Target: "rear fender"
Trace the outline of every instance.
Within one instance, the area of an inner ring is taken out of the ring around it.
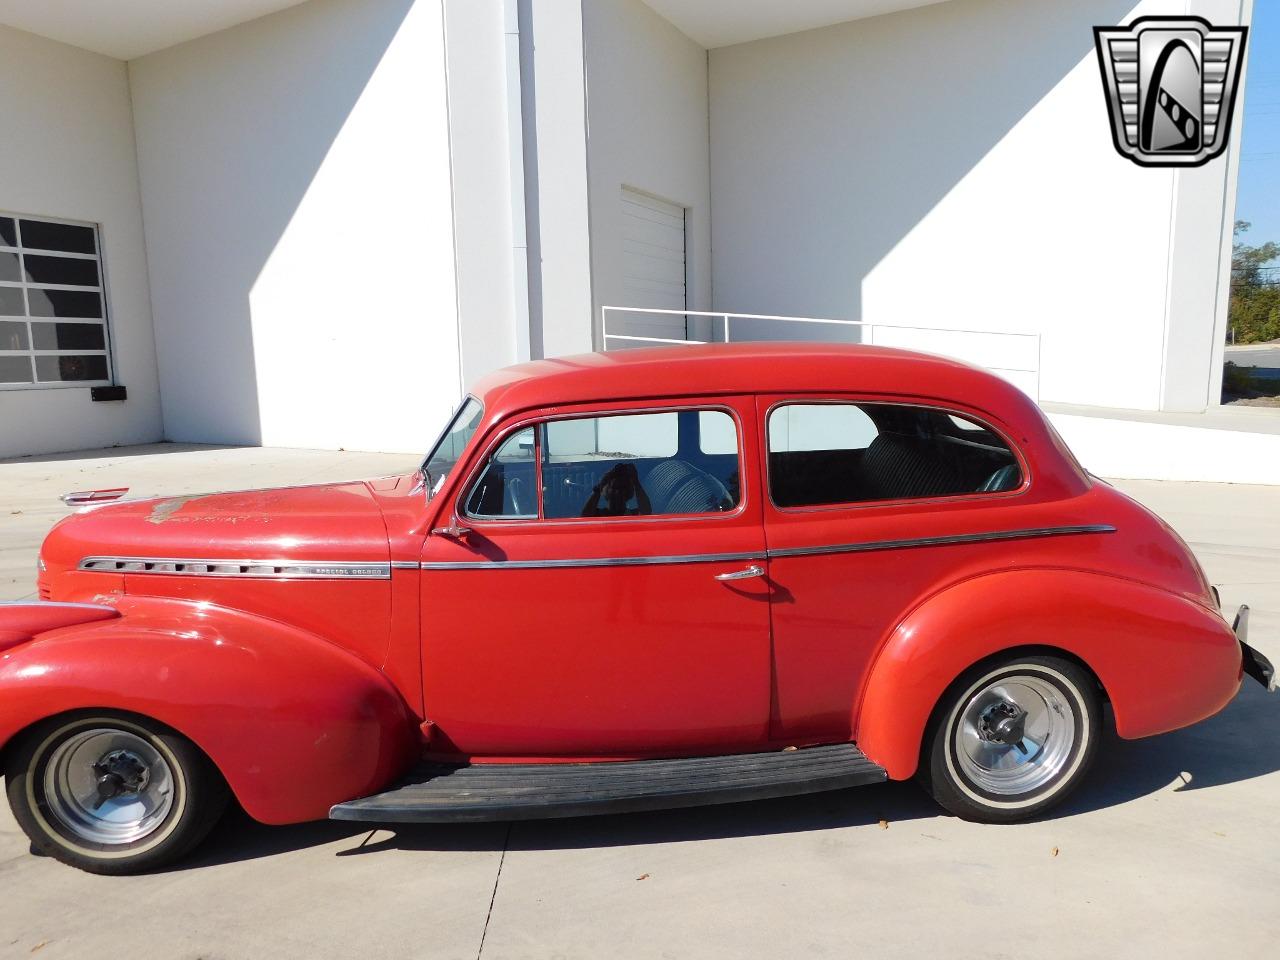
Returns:
[[[1138,738],[1180,728],[1218,712],[1237,694],[1241,675],[1240,645],[1228,625],[1214,612],[1189,599],[1140,583],[1091,572],[1055,569],[1037,569],[985,575],[950,587],[921,604],[895,629],[873,663],[855,719],[856,740],[865,754],[886,768],[893,779],[905,779],[915,774],[926,729],[936,704],[953,681],[976,663],[1001,652],[1034,647],[1040,652],[1062,651],[1081,661],[1098,679],[1112,703],[1117,731],[1124,738]]]
[[[406,768],[418,752],[417,727],[398,692],[380,672],[337,645],[283,624],[200,603],[125,596],[118,601],[119,617],[56,629],[0,652],[0,748],[33,723],[66,711],[90,708],[124,710],[154,718],[189,737],[211,758],[246,811],[261,822],[278,824],[322,818],[333,804],[377,791]]]

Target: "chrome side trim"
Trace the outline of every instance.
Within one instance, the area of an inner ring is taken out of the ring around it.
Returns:
[[[112,610],[117,609],[107,604],[75,602],[63,602],[39,600],[21,600],[17,601],[0,601],[0,608],[25,607],[30,607],[70,609],[97,610],[107,609]]]
[[[768,551],[770,559],[831,554],[878,551],[883,550],[973,543],[1092,533],[1113,533],[1117,529],[1113,526],[1104,524],[1022,529],[895,540],[887,540],[813,547],[787,548]]]
[[[896,540],[890,540],[796,548],[787,548],[750,553],[715,554],[638,557],[504,561],[424,562],[419,565],[422,570],[475,570],[568,568],[658,565],[744,561],[818,555],[877,551],[882,550],[1009,540],[1092,533],[1113,533],[1117,528],[1104,524],[997,531]]]
[[[644,566],[761,560],[767,558],[764,550],[750,553],[737,553],[609,558],[585,558],[509,561],[433,562],[422,562],[419,567],[424,570],[473,570],[573,568],[617,566]]]
[[[998,531],[896,540],[873,541],[739,553],[496,561],[428,562],[397,561],[388,563],[322,562],[275,560],[201,560],[94,556],[83,558],[78,565],[80,571],[96,572],[275,579],[390,579],[392,569],[451,570],[535,569],[645,566],[745,561],[960,544],[1081,534],[1114,533],[1114,525],[1097,524]]]
[[[153,574],[187,576],[232,577],[260,579],[314,579],[335,580],[358,579],[364,580],[391,579],[390,563],[324,562],[281,560],[207,560],[183,558],[149,558],[92,556],[83,558],[78,565],[80,571],[137,574]]]

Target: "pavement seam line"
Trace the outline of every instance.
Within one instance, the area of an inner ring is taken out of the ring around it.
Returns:
[[[487,913],[477,954],[477,960],[481,960],[497,894],[514,823],[509,821],[505,832],[503,847]]]

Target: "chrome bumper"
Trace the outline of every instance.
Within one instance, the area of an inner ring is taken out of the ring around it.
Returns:
[[[1244,673],[1256,680],[1269,692],[1274,692],[1277,688],[1275,669],[1266,657],[1247,643],[1249,616],[1249,609],[1247,605],[1241,605],[1233,623],[1233,630],[1240,643]]]

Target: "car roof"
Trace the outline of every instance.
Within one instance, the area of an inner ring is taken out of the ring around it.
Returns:
[[[494,413],[499,406],[507,413],[522,409],[565,404],[672,397],[736,394],[837,392],[842,393],[910,395],[987,409],[1004,418],[1009,406],[1022,407],[1031,402],[1019,389],[991,373],[953,359],[894,348],[855,344],[755,342],[633,349],[538,360],[505,368],[478,380],[473,391]]]
[[[566,405],[728,395],[776,394],[793,395],[845,394],[971,409],[999,426],[1021,450],[1034,476],[1037,496],[1048,499],[1073,495],[1087,488],[1089,479],[1034,401],[1017,386],[990,372],[951,358],[894,348],[858,344],[754,342],[646,348],[545,359],[503,368],[480,379],[471,392],[484,403],[485,432],[523,412]]]

